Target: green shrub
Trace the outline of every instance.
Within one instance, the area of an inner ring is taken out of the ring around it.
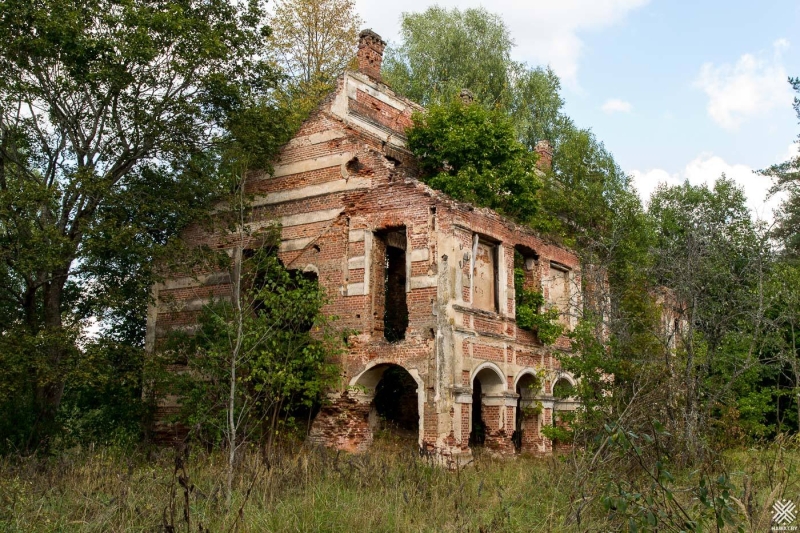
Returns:
[[[543,294],[538,291],[533,291],[524,288],[524,271],[520,268],[515,268],[514,273],[516,304],[516,317],[517,327],[535,332],[539,340],[544,344],[553,344],[563,332],[563,325],[558,322],[559,314],[558,309],[552,308],[542,311],[544,300]]]
[[[537,193],[541,186],[535,164],[538,156],[517,141],[513,124],[505,114],[498,110],[490,111],[477,104],[466,104],[455,98],[448,103],[431,105],[425,113],[413,114],[413,127],[407,131],[409,147],[419,162],[422,181],[456,199],[489,208],[523,223],[532,223],[539,211],[539,199]]]

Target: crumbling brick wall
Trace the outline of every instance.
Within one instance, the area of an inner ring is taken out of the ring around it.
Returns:
[[[547,278],[551,264],[557,264],[578,288],[580,284],[580,266],[575,254],[488,210],[455,201],[417,180],[414,159],[405,146],[405,131],[419,106],[394,94],[372,71],[345,73],[336,89],[309,118],[278,156],[271,174],[251,176],[246,191],[254,196],[251,230],[281,224],[279,257],[288,268],[315,271],[330,300],[322,312],[339,317],[338,327],[356,332],[347,341],[347,352],[341,361],[342,382],[312,424],[311,441],[360,452],[371,443],[370,404],[382,368],[392,364],[403,368],[415,379],[419,411],[418,446],[453,461],[468,459],[473,387],[476,369],[488,363],[502,385],[502,402],[483,406],[492,422],[488,447],[501,455],[512,453],[517,401],[514,381],[525,372],[542,370],[553,375],[559,369],[552,350],[569,350],[569,341],[563,336],[554,347],[543,346],[531,332],[516,329],[514,302],[514,250],[523,248],[536,256],[529,275],[532,286]],[[230,278],[225,272],[203,271],[194,276],[171,279],[153,288],[157,302],[148,315],[148,349],[153,350],[168,332],[176,327],[190,330],[205,302],[230,294]],[[403,250],[405,259],[404,292],[408,323],[402,338],[390,342],[385,335],[386,306],[403,294],[397,286],[389,289],[396,296],[386,300],[386,242],[389,231],[406,240],[394,246]],[[183,234],[186,241],[236,253],[235,239],[194,226]],[[551,424],[552,392],[546,386],[540,393],[545,408],[539,424]],[[551,449],[537,431],[527,447],[537,446],[537,454]],[[373,54],[367,64],[375,66],[373,34],[364,49]]]

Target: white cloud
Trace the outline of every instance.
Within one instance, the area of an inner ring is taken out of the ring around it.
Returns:
[[[669,186],[679,185],[683,182],[678,174],[670,174],[665,170],[657,168],[644,171],[632,170],[630,173],[633,179],[633,183],[637,190],[642,201],[647,204],[653,192],[662,184]]]
[[[789,145],[784,153],[780,157],[779,155],[778,161],[783,162],[792,160],[800,155],[800,142],[794,142]]]
[[[606,113],[611,114],[619,112],[628,113],[631,111],[632,107],[631,103],[620,99],[609,99],[602,105],[601,109]]]
[[[484,5],[488,11],[501,15],[517,45],[514,56],[535,65],[549,64],[567,85],[578,88],[577,75],[583,44],[579,34],[585,31],[605,28],[620,22],[628,13],[647,4],[650,0],[565,0],[546,2],[533,2],[521,0],[496,0],[488,5],[478,0],[459,1],[455,0],[407,0],[403,2],[377,2],[365,0],[357,0],[356,5],[366,24],[386,39],[397,41],[400,27],[400,16],[402,12],[421,12],[435,3],[442,7],[465,9]]]
[[[709,63],[703,65],[694,84],[706,93],[709,99],[707,109],[709,116],[722,127],[729,130],[736,130],[745,120],[762,114],[774,108],[789,104],[792,100],[792,92],[787,80],[787,72],[782,63],[781,53],[790,45],[787,39],[780,39],[773,44],[773,54],[746,54],[740,57],[735,65],[725,64],[719,66]]]
[[[773,211],[780,203],[782,197],[778,195],[768,199],[767,195],[772,183],[772,179],[756,174],[751,167],[741,164],[730,164],[721,158],[710,153],[702,153],[690,162],[680,171],[672,174],[662,169],[652,169],[645,171],[634,170],[630,172],[634,183],[642,199],[645,203],[649,202],[650,196],[661,183],[671,186],[679,185],[687,180],[694,185],[708,184],[710,187],[723,173],[743,188],[748,200],[748,205],[756,219],[771,220],[773,216]]]

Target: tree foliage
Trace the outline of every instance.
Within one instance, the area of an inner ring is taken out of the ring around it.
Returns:
[[[363,21],[356,11],[354,2],[350,0],[282,0],[276,3],[268,19],[271,31],[266,51],[271,62],[284,72],[276,96],[280,107],[284,112],[283,118],[289,131],[296,131],[302,122],[333,89],[338,76],[354,64],[359,29]]]
[[[532,221],[537,214],[539,202],[536,192],[542,183],[536,173],[536,156],[515,140],[513,125],[505,115],[498,111],[490,111],[479,105],[474,105],[452,98],[447,104],[432,104],[425,113],[418,113],[413,116],[414,126],[408,132],[409,147],[418,159],[423,181],[455,198],[490,208],[524,223]]]
[[[300,84],[311,85],[317,82],[329,84],[349,66],[355,58],[358,33],[363,21],[355,10],[355,3],[351,0],[280,0],[276,4],[269,21],[272,28],[271,39],[271,53],[290,76]]]
[[[571,121],[562,113],[563,99],[559,96],[560,80],[550,68],[533,68],[510,59],[514,43],[503,20],[482,8],[460,10],[456,8],[449,10],[435,6],[422,13],[403,13],[401,20],[401,44],[387,47],[383,69],[383,77],[394,90],[426,106],[436,102],[447,102],[458,95],[462,89],[469,89],[480,104],[489,109],[504,110],[511,118],[519,141],[531,150],[539,140],[547,140],[555,144],[564,130],[572,126]]]
[[[564,332],[564,326],[558,322],[560,314],[558,308],[545,308],[545,300],[542,291],[533,289],[526,286],[526,279],[524,267],[524,258],[515,250],[514,286],[516,323],[517,327],[535,332],[539,341],[546,345],[554,343]]]
[[[19,340],[20,349],[6,346],[0,354],[5,364],[15,364],[22,383],[3,380],[3,388],[23,389],[35,408],[33,433],[44,433],[54,420],[71,373],[82,364],[83,353],[78,344],[85,318],[107,314],[120,328],[110,336],[141,347],[145,305],[153,273],[151,267],[167,242],[190,220],[198,218],[213,197],[226,187],[219,171],[232,140],[238,137],[252,161],[267,159],[286,135],[282,120],[268,100],[276,75],[264,60],[264,12],[259,3],[237,4],[224,1],[114,2],[95,0],[90,2],[2,0],[0,8],[0,142],[0,298],[4,332]]]
[[[466,88],[472,91],[477,99],[489,107],[495,107],[508,101],[511,82],[508,68],[513,41],[502,19],[480,7],[462,11],[434,6],[421,13],[403,13],[401,20],[401,45],[387,49],[383,70],[383,77],[395,90],[424,105],[428,105],[439,99],[446,101],[459,94],[461,89]]]
[[[752,379],[747,373],[752,369],[758,370],[767,323],[764,312],[763,283],[769,268],[767,250],[752,221],[743,191],[723,176],[712,187],[685,185],[657,190],[651,199],[650,214],[655,218],[657,240],[653,273],[656,283],[670,289],[680,325],[675,334],[680,358],[676,363],[680,368],[670,368],[669,372],[681,375],[684,429],[687,440],[696,448],[695,438],[702,424],[706,424],[715,408],[735,400],[731,389],[741,377]]]
[[[780,208],[777,218],[777,227],[775,231],[776,236],[783,242],[786,252],[795,258],[800,257],[800,218],[800,151],[786,161],[771,166],[759,172],[776,180],[770,193],[774,194],[781,191],[787,192],[787,196]],[[800,77],[788,79],[795,92],[800,93]],[[793,106],[798,119],[800,121],[800,97],[795,96]],[[796,142],[800,144],[800,134]]]
[[[316,280],[286,269],[277,257],[275,243],[267,237],[263,247],[247,251],[229,267],[232,272],[241,271],[241,307],[228,299],[219,300],[205,307],[199,318],[199,330],[189,337],[176,332],[167,353],[187,362],[192,371],[187,379],[177,379],[185,408],[182,416],[189,427],[199,428],[195,438],[217,444],[225,442],[231,379],[236,383],[234,410],[240,441],[270,442],[279,430],[293,431],[294,417],[300,412],[309,412],[321,399],[322,395],[337,377],[337,367],[332,363],[340,347],[340,335],[334,334],[327,317],[319,312],[327,300],[325,291]],[[235,375],[231,373],[234,349],[236,349]]]
[[[483,9],[451,10],[433,7],[422,13],[402,15],[401,44],[387,50],[383,77],[395,90],[434,109],[438,105],[449,106],[462,89],[468,89],[474,94],[478,103],[488,109],[496,121],[504,114],[517,142],[531,151],[539,141],[549,141],[553,148],[553,168],[541,182],[543,186],[537,198],[544,208],[536,223],[538,229],[574,244],[579,232],[594,230],[594,238],[608,229],[620,203],[632,203],[637,197],[626,177],[611,155],[589,130],[577,128],[571,119],[564,114],[559,79],[549,68],[534,68],[511,60],[513,41],[503,20]],[[465,151],[471,150],[470,142],[464,142]]]

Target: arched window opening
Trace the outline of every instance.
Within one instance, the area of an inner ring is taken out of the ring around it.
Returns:
[[[500,411],[501,405],[491,401],[501,397],[503,390],[503,380],[493,368],[483,368],[475,375],[472,385],[473,391],[471,421],[472,428],[469,443],[471,447],[479,447],[484,445],[488,434],[500,428]]]
[[[517,452],[530,451],[538,436],[539,418],[542,412],[542,404],[536,400],[541,390],[541,380],[535,375],[529,373],[522,376],[518,381],[516,391],[518,398],[515,415],[515,430],[512,438]]]

